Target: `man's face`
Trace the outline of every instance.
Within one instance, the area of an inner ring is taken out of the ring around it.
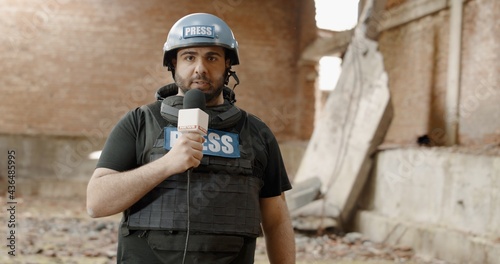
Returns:
[[[229,60],[225,60],[225,53],[223,47],[211,46],[205,47],[196,47],[182,48],[178,50],[176,59],[173,60],[173,64],[175,68],[175,80],[177,85],[184,95],[189,89],[198,89],[205,93],[207,106],[219,105],[223,103],[222,88],[223,90],[226,69],[229,68]]]

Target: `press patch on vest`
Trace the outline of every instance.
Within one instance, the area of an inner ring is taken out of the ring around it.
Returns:
[[[215,33],[214,26],[199,25],[197,26],[187,26],[183,27],[183,37],[184,39],[196,37],[202,37],[215,38]]]
[[[208,129],[208,133],[205,137],[205,142],[203,146],[203,155],[224,157],[227,158],[240,158],[239,142],[239,138],[238,134],[234,133],[211,129]],[[164,130],[165,139],[164,142],[164,149],[170,150],[174,145],[176,141],[182,133],[178,132],[176,127],[165,127]]]

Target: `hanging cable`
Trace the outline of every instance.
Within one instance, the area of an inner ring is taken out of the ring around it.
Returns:
[[[187,206],[187,227],[185,244],[183,256],[182,264],[185,264],[185,260],[186,258],[188,245],[189,241],[190,227],[190,181],[192,170],[193,169],[189,169],[187,172],[187,188],[186,192]]]

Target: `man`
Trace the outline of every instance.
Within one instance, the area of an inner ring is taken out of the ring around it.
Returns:
[[[253,263],[254,259],[256,239],[263,230],[270,262],[282,264],[295,263],[295,249],[294,236],[283,191],[291,189],[277,142],[269,128],[257,118],[234,106],[234,93],[226,85],[230,76],[236,77],[230,66],[239,64],[238,45],[231,30],[224,21],[212,15],[199,13],[186,16],[175,23],[170,31],[164,46],[164,64],[172,73],[176,83],[161,88],[157,93],[158,101],[131,111],[123,117],[109,135],[96,168],[88,184],[87,195],[87,209],[90,217],[102,217],[124,212],[120,230],[117,259],[120,263]],[[182,109],[183,95],[194,88],[203,92],[209,116],[209,134],[206,138],[196,133],[176,134],[178,109]]]

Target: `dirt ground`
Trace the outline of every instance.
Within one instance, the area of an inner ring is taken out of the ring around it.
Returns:
[[[6,197],[1,197],[0,232],[3,241],[0,253],[0,263],[41,264],[47,263],[78,264],[101,264],[116,263],[117,232],[120,215],[97,219],[92,219],[85,214],[85,202],[81,199],[54,199],[34,197],[15,198],[15,203],[10,204]],[[319,264],[334,263],[354,264],[369,263],[375,264],[392,263],[423,263],[438,264],[446,263],[434,260],[423,260],[415,256],[411,248],[403,248],[391,247],[371,242],[358,233],[351,233],[343,235],[337,235],[331,234],[319,236],[307,235],[296,233],[297,253],[297,263]],[[259,237],[256,254],[256,263],[261,264],[268,263],[263,239]]]

